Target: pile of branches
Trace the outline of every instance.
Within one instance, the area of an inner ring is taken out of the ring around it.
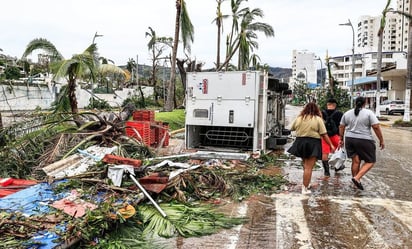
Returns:
[[[34,125],[29,128],[30,132],[25,132],[16,128],[24,126],[20,123],[16,123],[12,126],[0,129],[0,137],[2,141],[0,155],[0,160],[2,163],[0,166],[0,177],[8,177],[24,179],[31,178],[41,180],[45,177],[41,170],[45,166],[53,162],[57,161],[77,152],[78,149],[84,149],[93,145],[106,146],[119,146],[120,153],[131,158],[143,158],[153,154],[149,148],[137,140],[124,135],[124,122],[132,115],[133,107],[126,106],[119,114],[111,113],[102,113],[98,114],[91,112],[85,112],[77,114],[65,113],[55,113],[43,114],[37,118],[42,122],[34,122]]]

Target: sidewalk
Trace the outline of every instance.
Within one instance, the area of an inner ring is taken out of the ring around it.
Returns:
[[[403,115],[398,114],[390,115],[383,115],[381,114],[379,118],[380,124],[385,127],[392,127],[395,122],[395,121],[399,120],[403,120]]]

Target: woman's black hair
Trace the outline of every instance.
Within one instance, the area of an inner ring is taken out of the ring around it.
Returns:
[[[355,116],[358,116],[359,113],[364,104],[365,104],[366,100],[364,97],[357,97],[355,101],[355,107],[354,112]]]

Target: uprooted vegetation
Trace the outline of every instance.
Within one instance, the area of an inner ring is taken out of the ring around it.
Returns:
[[[181,236],[185,237],[200,236],[214,233],[223,228],[229,228],[247,221],[244,217],[225,216],[217,210],[218,204],[224,204],[221,200],[242,201],[255,193],[271,194],[279,190],[286,181],[281,175],[276,160],[279,155],[264,155],[256,159],[252,158],[245,162],[234,160],[198,160],[185,157],[174,158],[173,162],[200,166],[180,173],[168,181],[163,191],[151,194],[160,207],[168,216],[164,217],[149,203],[130,178],[124,177],[120,187],[113,186],[113,182],[107,178],[107,171],[111,164],[100,161],[89,167],[86,173],[68,177],[58,180],[49,178],[42,169],[48,165],[94,145],[105,147],[116,147],[115,154],[125,158],[142,160],[143,165],[135,170],[136,178],[155,175],[169,177],[174,167],[151,167],[161,162],[156,156],[155,150],[146,146],[136,139],[124,135],[124,118],[120,118],[121,114],[102,117],[91,112],[73,115],[69,114],[50,114],[41,117],[41,122],[31,126],[28,132],[16,133],[16,126],[1,130],[4,143],[0,155],[0,177],[7,177],[31,179],[49,183],[55,195],[76,190],[78,197],[97,204],[98,208],[88,211],[80,218],[75,218],[60,210],[54,210],[46,214],[26,216],[17,213],[1,212],[0,233],[4,242],[0,248],[19,248],[28,243],[24,240],[35,235],[40,230],[47,230],[57,234],[56,240],[69,247],[84,248],[168,248],[156,242],[157,236],[166,237]]]

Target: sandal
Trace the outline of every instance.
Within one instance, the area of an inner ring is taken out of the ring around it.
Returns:
[[[363,186],[362,186],[361,182],[357,181],[355,178],[352,178],[352,181],[358,189],[363,190],[364,190]]]

